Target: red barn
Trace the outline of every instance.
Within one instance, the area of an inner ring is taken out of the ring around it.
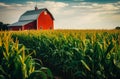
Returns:
[[[44,29],[42,30],[54,29],[54,18],[50,12],[49,13],[48,9],[45,8],[41,9],[37,9],[37,7],[35,7],[35,10],[26,11],[25,13],[21,15],[18,21],[19,22],[14,23],[10,25],[9,24],[9,28],[8,26],[9,30],[30,30],[31,29],[35,30]]]

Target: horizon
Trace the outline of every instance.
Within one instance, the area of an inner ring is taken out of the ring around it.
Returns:
[[[35,4],[36,6],[36,1],[37,1],[37,5],[38,9],[42,8],[46,8],[51,12],[55,19],[54,24],[55,22],[54,28],[57,29],[106,29],[113,29],[118,26],[120,26],[120,1],[116,0],[108,0],[104,1],[96,0],[71,0],[67,1],[61,0],[44,0],[46,1],[41,0],[25,0],[27,1],[22,0],[20,1],[16,0],[12,1],[13,0],[5,0],[7,1],[0,0],[0,20],[1,22],[11,24],[18,21],[19,17],[25,12],[28,10],[34,10]]]

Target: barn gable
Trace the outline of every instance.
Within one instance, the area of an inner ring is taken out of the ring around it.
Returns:
[[[27,11],[20,17],[19,21],[34,20],[36,20],[38,18],[39,14],[40,14],[44,11],[46,11],[50,13],[52,19],[54,20],[54,18],[50,12],[45,8],[42,9],[34,10]]]

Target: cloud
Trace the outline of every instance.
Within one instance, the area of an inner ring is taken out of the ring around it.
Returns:
[[[51,1],[46,1],[42,2],[37,2],[37,6],[40,7],[38,6],[43,7],[49,7],[56,8],[54,7],[58,8],[62,8],[68,6],[68,4],[63,2],[59,2]],[[27,4],[25,5],[31,5],[35,6],[36,4],[36,2],[29,1],[25,3]]]
[[[14,4],[9,4],[1,3],[0,1],[0,21],[7,23],[12,23],[17,21],[21,14],[23,14],[23,12],[24,12],[26,8],[23,7],[26,6],[22,4],[18,4],[12,3]]]
[[[112,13],[110,14],[120,11],[120,5],[119,7],[120,2],[114,3],[108,3],[104,4],[106,3],[102,4],[89,2],[82,2],[77,5],[73,5],[72,7],[76,9],[83,10],[90,12],[94,12],[105,13]]]
[[[20,4],[14,4],[16,3],[11,4],[7,4],[0,2],[0,8],[6,9],[7,7],[9,9],[18,7],[22,7],[24,5]]]
[[[97,3],[85,2],[82,2],[78,3],[72,3],[68,5],[72,5],[68,7],[67,12],[63,11],[66,13],[66,16],[64,16],[65,19],[62,21],[60,22],[63,23],[58,25],[62,28],[64,27],[61,26],[65,25],[64,28],[69,28],[80,29],[96,29],[98,28],[103,29],[107,28],[108,29],[114,28],[115,26],[120,25],[119,20],[120,22],[120,8],[119,6],[120,2],[114,3],[107,3],[101,4]],[[118,13],[118,15],[114,14],[117,13]],[[67,14],[68,15],[70,16],[67,17]]]
[[[3,7],[7,7],[10,6],[4,3],[1,3],[0,1],[0,6]]]
[[[72,0],[75,1],[86,1],[84,0]]]

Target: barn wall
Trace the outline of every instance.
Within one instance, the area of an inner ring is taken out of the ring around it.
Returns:
[[[38,22],[37,21],[38,29],[37,27],[38,31],[40,29],[46,30],[49,29],[54,29],[53,23],[54,23],[52,18],[48,12],[47,13],[47,14],[43,11],[39,16],[37,20]]]
[[[27,24],[22,27],[23,30],[28,30],[33,29],[37,29],[36,25],[36,21],[34,21],[32,22]]]
[[[10,29],[8,30],[19,31],[17,30],[22,30],[21,26],[13,26],[8,28]]]

